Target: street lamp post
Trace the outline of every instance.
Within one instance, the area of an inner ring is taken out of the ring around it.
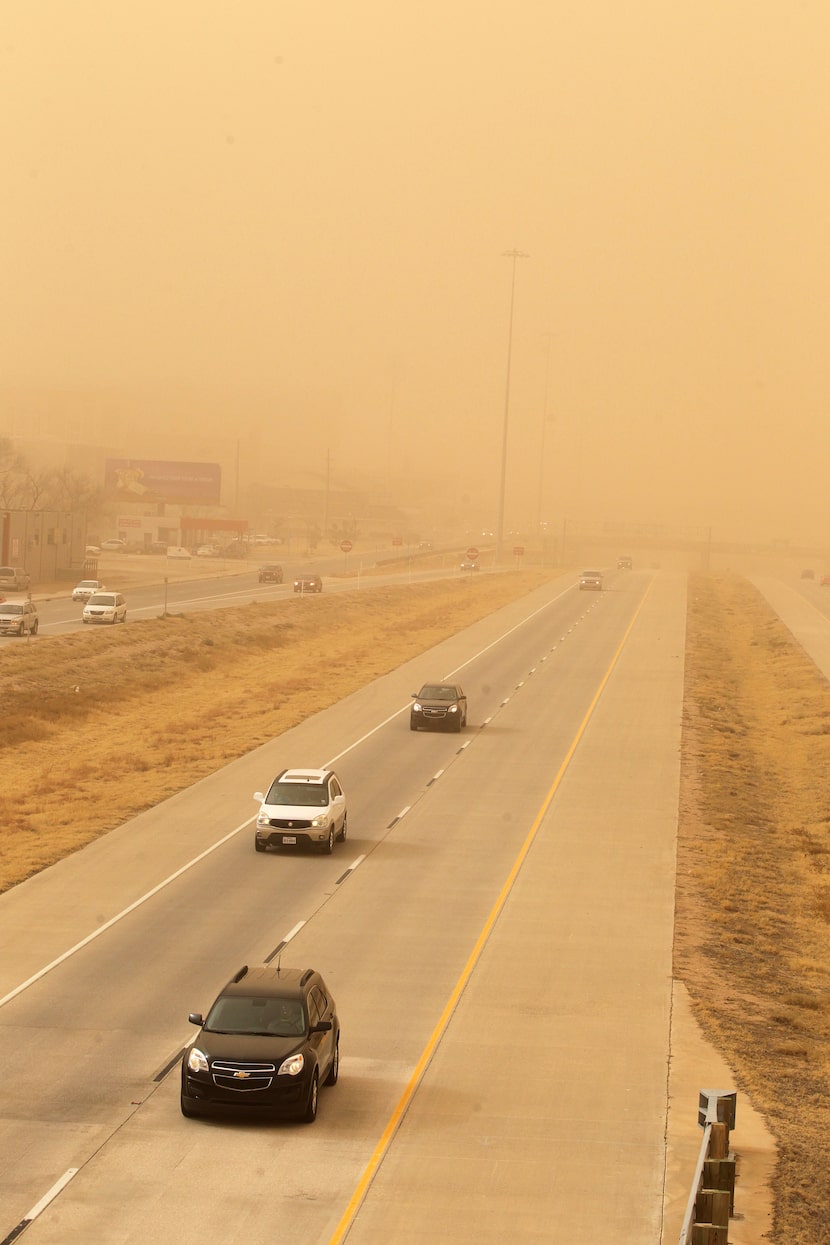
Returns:
[[[500,562],[502,554],[505,501],[510,390],[511,367],[516,263],[519,258],[528,258],[528,254],[515,249],[502,253],[504,257],[511,258],[512,264],[507,360],[501,464],[501,474],[499,500],[499,511],[496,538],[496,563]]]

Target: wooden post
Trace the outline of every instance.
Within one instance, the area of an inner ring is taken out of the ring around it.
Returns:
[[[734,1156],[723,1159],[708,1159],[704,1161],[703,1170],[703,1188],[707,1189],[727,1191],[729,1195],[729,1212],[730,1216],[734,1214],[734,1203],[736,1172],[736,1161]]]
[[[698,1194],[695,1204],[695,1218],[697,1222],[728,1228],[729,1218],[729,1193],[725,1190],[718,1190],[702,1189]]]
[[[691,1245],[728,1245],[727,1229],[722,1227],[709,1224],[695,1224],[692,1229]]]
[[[729,1133],[728,1126],[723,1123],[713,1123],[711,1127],[709,1151],[709,1158],[719,1160],[728,1158],[729,1148]]]

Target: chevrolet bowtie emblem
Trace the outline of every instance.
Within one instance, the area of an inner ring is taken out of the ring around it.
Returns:
[[[248,1079],[252,1075],[248,1072],[243,1070],[239,1070],[234,1073],[234,1079]]]

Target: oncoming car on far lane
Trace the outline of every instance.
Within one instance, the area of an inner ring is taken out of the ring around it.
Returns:
[[[125,597],[120,592],[113,592],[99,591],[89,597],[83,611],[82,620],[84,624],[93,623],[110,624],[114,625],[118,622],[126,623],[127,607]]]
[[[87,600],[97,592],[106,591],[106,586],[100,581],[93,579],[86,579],[79,582],[73,590],[72,595],[72,600]]]
[[[318,593],[322,592],[322,581],[320,576],[316,575],[301,575],[294,579],[293,589],[295,593]]]
[[[442,683],[425,683],[418,693],[411,693],[414,700],[410,713],[410,730],[414,731],[434,727],[446,727],[459,733],[467,721],[467,699],[460,684]]]
[[[345,841],[347,834],[347,808],[345,795],[337,775],[329,769],[288,769],[277,775],[266,794],[258,792],[253,796],[261,805],[256,821],[255,848],[260,853],[271,847],[306,845],[320,847],[324,853],[331,854],[335,840]]]
[[[181,1113],[187,1117],[218,1113],[234,1113],[253,1117],[289,1115],[311,1124],[317,1116],[319,1085],[336,1085],[339,1076],[340,1026],[335,1003],[321,975],[313,969],[294,969],[266,964],[242,967],[222,990],[205,1017],[192,1012],[188,1019],[201,1030],[183,1054],[181,1073]]]

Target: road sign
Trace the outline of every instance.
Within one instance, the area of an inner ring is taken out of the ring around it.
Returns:
[[[476,546],[471,546],[466,550],[466,555],[468,559],[475,560],[479,557],[479,550]]]
[[[340,544],[341,551],[345,553],[349,553],[353,548],[353,544],[351,540],[343,539]]]
[[[513,546],[513,554],[518,557],[520,557],[524,555],[525,550],[524,546],[520,545]]]
[[[403,546],[403,538],[399,536],[393,536],[391,542],[393,546]]]

